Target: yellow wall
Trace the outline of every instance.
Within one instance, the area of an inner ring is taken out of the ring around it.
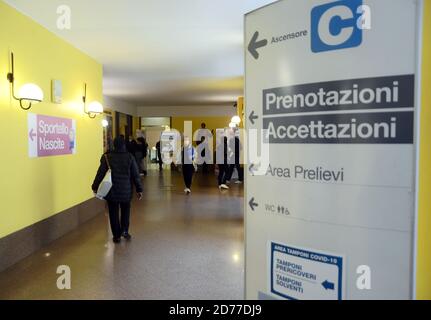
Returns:
[[[137,130],[138,130],[142,129],[140,127],[140,118],[138,117],[133,117],[133,124],[132,133],[135,138],[136,138],[136,134]]]
[[[244,128],[244,124],[246,119],[244,112],[244,97],[242,96],[238,98],[237,103],[237,114],[241,119],[240,127],[243,128]]]
[[[423,51],[422,80],[422,100],[421,123],[420,167],[419,182],[419,203],[417,263],[417,290],[416,294],[418,299],[431,299],[431,93],[430,89],[431,85],[431,0],[425,1],[424,24],[424,32],[423,39],[424,47]]]
[[[214,141],[215,139],[215,130],[219,128],[223,128],[228,127],[231,120],[231,116],[221,117],[204,117],[190,116],[188,117],[172,117],[172,128],[177,130],[181,133],[185,132],[184,131],[184,121],[192,121],[193,133],[197,130],[201,128],[201,124],[202,122],[206,123],[206,128],[211,131],[214,130]]]
[[[122,113],[120,113],[119,116],[119,130],[118,135],[126,135],[126,128],[128,124],[127,119],[127,115]]]
[[[0,238],[80,203],[92,197],[90,186],[95,173],[102,150],[102,129],[99,117],[93,120],[83,113],[82,99],[83,83],[87,82],[88,86],[87,91],[88,101],[102,101],[102,66],[90,58],[0,0],[0,144],[1,148],[0,161]],[[28,158],[27,135],[27,111],[20,110],[18,103],[10,98],[9,84],[5,77],[9,69],[9,49],[15,53],[15,65],[16,87],[28,82],[33,82],[40,86],[44,92],[45,98],[44,102],[34,105],[29,112],[75,119],[77,123],[77,155],[72,155],[32,159]],[[59,105],[50,103],[51,79],[58,79],[62,81],[63,89],[63,103]]]

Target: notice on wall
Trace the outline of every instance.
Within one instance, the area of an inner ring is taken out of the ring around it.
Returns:
[[[31,158],[53,156],[75,154],[76,152],[76,120],[29,113],[28,116],[28,131],[29,157]]]
[[[247,142],[249,163],[245,181],[246,299],[254,299],[264,295],[276,299],[412,299],[412,286],[415,213],[416,141],[418,100],[417,77],[419,50],[420,0],[280,0],[245,15],[245,101],[246,129],[262,140]],[[253,150],[268,150],[256,157],[250,147],[252,143],[265,147],[253,147]],[[357,270],[369,270],[368,274],[359,274]]]
[[[271,293],[286,299],[303,300],[342,300],[343,284],[342,285],[343,257],[315,251],[310,249],[303,249],[272,242],[270,242],[271,272],[270,283]]]

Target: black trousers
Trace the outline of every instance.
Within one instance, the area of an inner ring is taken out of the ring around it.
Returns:
[[[112,233],[114,238],[120,238],[123,233],[128,233],[129,229],[131,204],[130,202],[120,202],[108,201],[108,205],[110,222]],[[120,216],[120,208],[121,210],[121,219]]]
[[[157,157],[157,162],[159,165],[159,170],[162,170],[163,168],[163,163],[161,154],[158,154]]]
[[[205,161],[202,165],[202,172],[204,173],[208,173],[208,165]]]
[[[191,188],[193,176],[195,170],[193,165],[191,164],[184,164],[182,168],[183,173],[184,181],[186,188]]]
[[[227,176],[227,180],[231,180],[235,168],[236,168],[238,172],[238,179],[239,181],[243,181],[244,179],[244,173],[243,169],[240,164],[230,164],[229,167]]]
[[[218,185],[225,184],[227,179],[228,173],[228,165],[224,164],[220,164],[218,165],[219,169],[218,180]]]

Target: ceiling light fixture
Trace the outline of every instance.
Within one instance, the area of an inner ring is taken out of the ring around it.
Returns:
[[[33,104],[39,103],[43,101],[44,96],[43,92],[40,87],[36,85],[31,83],[25,84],[20,88],[19,93],[19,97],[15,97],[15,86],[14,63],[14,55],[11,51],[11,72],[7,73],[7,78],[11,86],[12,93],[12,97],[20,103],[20,107],[24,110],[29,110]],[[28,106],[24,106],[24,102],[28,102]]]

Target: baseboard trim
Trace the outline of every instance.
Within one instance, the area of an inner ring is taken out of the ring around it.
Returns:
[[[59,238],[72,231],[82,224],[91,219],[105,210],[105,206],[104,202],[97,199],[91,199],[39,222],[0,239],[0,272],[6,269]]]

